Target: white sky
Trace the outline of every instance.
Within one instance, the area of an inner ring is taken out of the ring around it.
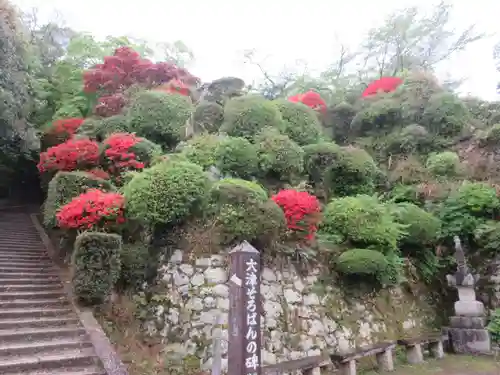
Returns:
[[[128,2],[124,0],[11,0],[23,9],[38,8],[41,18],[49,19],[58,11],[68,26],[80,31],[88,31],[99,37],[125,35],[138,37],[156,42],[181,40],[192,49],[196,57],[196,63],[189,69],[205,81],[225,76],[238,76],[250,82],[261,77],[254,68],[243,63],[242,51],[246,49],[256,49],[260,57],[268,57],[265,66],[272,70],[280,70],[285,65],[292,66],[296,60],[304,60],[311,69],[320,70],[334,60],[339,40],[348,45],[355,47],[369,28],[379,25],[387,14],[395,9],[416,4],[425,6],[435,4],[439,0],[346,0],[342,1],[324,0],[238,0],[145,0]],[[492,53],[494,42],[500,39],[500,0],[454,0],[455,8],[452,21],[458,26],[475,23],[480,31],[497,35],[471,45],[469,49],[441,68],[442,72],[467,79],[461,90],[487,99],[500,99],[495,90],[496,84],[500,78],[494,67]]]

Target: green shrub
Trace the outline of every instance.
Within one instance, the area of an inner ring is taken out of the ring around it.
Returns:
[[[194,111],[193,120],[195,134],[206,133],[217,133],[222,125],[223,120],[223,116],[224,110],[222,106],[216,103],[212,102],[200,102],[196,107]]]
[[[203,208],[206,201],[209,184],[209,180],[200,166],[187,162],[166,160],[135,174],[124,187],[123,191],[127,201],[126,208],[129,215],[134,218],[150,225],[161,223],[167,224],[181,222],[192,214]]]
[[[266,191],[259,185],[250,181],[235,179],[224,179],[214,184],[211,192],[212,200],[216,208],[217,225],[219,229],[220,239],[221,243],[228,244],[245,240],[261,246],[265,246],[279,239],[285,228],[286,221],[282,209],[271,200],[269,200]]]
[[[259,169],[265,175],[281,181],[291,181],[302,173],[303,169],[303,149],[287,136],[279,133],[276,129],[272,129],[268,128],[261,132],[256,138],[256,144],[258,149],[259,161]]]
[[[216,164],[215,152],[221,139],[219,136],[211,134],[206,134],[202,135],[196,136],[188,141],[186,146],[182,150],[182,154],[185,155],[187,160],[193,163],[200,165],[203,169],[207,169],[212,166]]]
[[[126,113],[129,118],[130,130],[138,135],[149,139],[155,143],[160,145],[166,149],[173,149],[181,139],[187,121],[190,117],[193,111],[193,106],[189,98],[178,94],[170,94],[158,91],[145,91],[137,94]]]
[[[294,103],[284,99],[279,99],[274,101],[280,111],[285,124],[285,134],[296,143],[300,145],[314,144],[320,141],[322,134],[322,128],[316,112],[309,107],[301,103]]]
[[[120,273],[120,260],[119,255],[121,251],[122,241],[121,237],[115,234],[111,234],[95,232],[84,232],[77,237],[72,260],[73,273],[72,278],[72,282],[74,293],[80,302],[86,305],[93,305],[103,303],[111,293]]]
[[[385,253],[397,250],[398,241],[405,236],[404,226],[396,222],[388,204],[381,203],[376,197],[365,195],[352,196],[334,199],[327,205],[324,213],[323,220],[320,226],[320,231],[335,238],[342,243],[348,243],[352,246],[366,248],[375,248]]]
[[[500,222],[492,220],[488,220],[482,224],[478,225],[474,232],[474,238],[479,248],[479,252],[489,258],[493,258],[499,253],[500,249]]]
[[[378,280],[382,279],[389,266],[386,257],[381,253],[379,251],[367,249],[352,249],[344,252],[337,258],[336,265],[336,270],[340,273],[349,276],[364,276],[373,277]]]
[[[228,175],[239,178],[250,178],[258,173],[258,163],[259,161],[256,147],[245,138],[237,137],[227,137],[220,142],[217,147],[215,153],[216,166],[223,175]]]
[[[409,154],[417,154],[424,155],[430,152],[443,149],[446,145],[446,141],[440,137],[430,134],[425,127],[417,124],[412,124],[405,127],[400,131],[390,134],[387,138],[387,147],[386,151],[387,155],[402,154],[408,155]]]
[[[435,153],[430,155],[426,162],[426,167],[433,176],[440,177],[452,177],[456,176],[459,172],[460,164],[459,156],[454,152],[448,151],[440,153]]]
[[[480,140],[482,146],[495,146],[499,144],[500,144],[500,124],[496,124],[489,128],[486,132],[486,133],[482,139]]]
[[[304,155],[304,168],[311,182],[318,184],[323,183],[328,171],[334,166],[337,165],[341,156],[341,148],[333,142],[323,142],[321,143],[307,145],[303,147]]]
[[[274,103],[256,95],[247,95],[228,100],[224,109],[224,121],[221,127],[221,131],[226,133],[231,136],[248,138],[250,140],[262,130],[266,127],[271,127],[282,131],[285,127],[280,111]]]
[[[410,203],[401,203],[394,205],[394,212],[397,222],[403,225],[405,228],[406,235],[400,240],[404,247],[420,247],[436,244],[438,239],[441,227],[441,223],[439,219],[430,213],[415,205]]]
[[[248,201],[265,202],[268,198],[268,194],[264,188],[257,183],[241,179],[225,178],[213,184],[210,194],[213,200],[219,204],[224,204],[228,203],[237,205]]]
[[[129,132],[129,125],[128,118],[124,115],[120,114],[113,116],[99,119],[95,118],[90,118],[85,120],[83,124],[79,127],[77,131],[77,135],[84,136],[98,141],[102,141],[110,135],[114,133],[125,132]]]
[[[470,238],[479,225],[483,224],[489,219],[496,217],[499,213],[500,203],[494,188],[484,183],[479,183],[465,182],[458,190],[447,198],[442,205],[439,214],[442,221],[442,238],[451,240],[455,234],[464,238]]]
[[[488,324],[487,329],[490,333],[492,342],[497,345],[500,344],[500,309],[496,308],[493,312],[490,317],[489,323]]]
[[[133,244],[123,244],[120,253],[120,261],[121,265],[119,277],[116,283],[118,289],[122,291],[127,289],[138,290],[146,280],[146,273],[148,265],[151,260],[148,247],[145,243],[135,243]]]
[[[330,132],[333,139],[340,144],[345,143],[349,137],[351,124],[353,119],[356,114],[355,108],[350,104],[346,102],[342,102],[333,107],[329,109],[324,123],[327,129],[327,132],[330,128],[332,130]]]
[[[44,224],[47,228],[52,228],[57,226],[56,218],[56,214],[61,207],[68,203],[74,198],[85,192],[91,188],[98,188],[105,191],[114,191],[115,187],[108,181],[100,179],[85,172],[81,172],[58,172],[50,182],[46,200],[44,204],[43,220]]]
[[[337,163],[332,165],[328,175],[329,180],[328,184],[330,191],[330,196],[335,195],[343,196],[361,194],[372,194],[377,186],[378,181],[382,175],[382,173],[371,156],[363,149],[348,146],[350,147],[341,147],[340,157]]]
[[[380,133],[380,131],[391,131],[396,126],[400,125],[401,121],[401,104],[393,98],[384,98],[375,101],[365,108],[356,114],[351,123],[351,131],[356,135],[368,135],[376,133]]]
[[[471,116],[463,102],[455,94],[447,92],[433,94],[430,98],[422,114],[421,125],[425,126],[432,134],[436,134],[444,136],[455,136],[462,132],[470,120]]]

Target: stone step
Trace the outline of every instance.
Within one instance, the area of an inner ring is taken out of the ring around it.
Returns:
[[[30,355],[14,357],[0,362],[0,373],[4,374],[7,372],[19,372],[24,374],[29,370],[49,370],[63,368],[73,366],[77,366],[81,367],[86,366],[96,366],[96,360],[92,349],[69,349],[67,350],[61,351],[56,354],[51,354],[43,356]]]
[[[2,302],[2,307],[11,308],[61,308],[69,305],[69,301],[67,299],[64,295],[59,298],[42,299],[36,300],[38,299],[15,299]]]
[[[22,318],[2,319],[0,321],[0,329],[32,328],[38,328],[42,327],[46,328],[63,327],[67,325],[72,325],[77,326],[80,322],[76,315],[72,316],[68,316],[42,317],[35,318],[31,317]]]
[[[69,307],[59,308],[45,308],[41,307],[33,308],[7,308],[4,306],[0,306],[0,319],[6,319],[27,318],[56,317],[68,316],[74,314],[73,310]]]
[[[23,260],[32,261],[46,260],[50,260],[49,256],[48,255],[45,251],[40,251],[32,253],[16,253],[10,252],[0,251],[0,259],[11,260],[19,261]]]
[[[0,268],[8,268],[15,269],[22,268],[39,269],[54,268],[54,267],[53,263],[48,260],[45,261],[35,262],[29,260],[25,261],[15,260],[9,260],[11,261],[0,259]]]
[[[57,271],[53,265],[48,266],[50,267],[45,267],[39,264],[37,268],[33,268],[29,266],[25,267],[21,265],[16,267],[10,267],[9,265],[1,264],[0,262],[0,274],[3,273],[35,273],[50,274],[57,275]]]
[[[37,292],[30,291],[0,292],[0,301],[12,301],[17,299],[32,300],[39,300],[56,299],[65,298],[66,296],[62,290],[54,290],[50,291],[35,291]]]
[[[63,286],[61,283],[57,284],[16,284],[17,280],[9,280],[7,280],[11,283],[3,283],[5,284],[0,283],[0,292],[35,292],[33,293],[42,292],[55,292],[63,290]]]
[[[72,367],[68,368],[41,370],[33,370],[23,371],[22,373],[18,372],[11,372],[5,373],[2,375],[64,375],[106,375],[106,372],[98,366],[94,366],[76,367]]]
[[[55,279],[59,280],[57,273],[39,272],[6,272],[0,271],[0,279],[22,279],[41,280],[45,280],[43,281]]]
[[[78,338],[82,339],[86,338],[86,331],[82,327],[75,325],[76,326],[56,327],[24,328],[16,329],[0,330],[0,345],[5,345],[9,343],[20,343],[33,342],[41,340],[48,340],[46,341],[65,338]]]
[[[9,239],[15,239],[19,241],[14,244],[32,243],[37,244],[42,244],[41,239],[39,235],[31,232],[14,232],[13,230],[5,229],[0,228],[0,232],[5,233],[1,240],[2,243],[9,243]]]
[[[61,280],[57,277],[53,277],[43,280],[34,280],[30,278],[4,278],[0,277],[0,287],[9,285],[13,286],[18,285],[38,285],[42,286],[47,285],[62,285]]]
[[[0,362],[11,357],[23,355],[45,355],[66,349],[77,349],[92,348],[92,345],[90,341],[83,341],[79,336],[74,338],[66,338],[47,341],[25,342],[18,343],[0,344]]]

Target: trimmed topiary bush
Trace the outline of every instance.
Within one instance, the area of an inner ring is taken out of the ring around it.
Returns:
[[[216,103],[212,102],[200,102],[196,107],[194,111],[193,120],[194,130],[195,134],[208,133],[217,133],[222,125],[224,113],[224,110],[222,106]]]
[[[303,149],[287,136],[279,133],[276,129],[268,128],[261,132],[256,138],[256,144],[258,149],[259,161],[259,168],[263,175],[281,181],[291,181],[302,173],[303,169]]]
[[[452,93],[448,92],[441,92],[432,95],[429,100],[423,112],[420,124],[424,126],[433,134],[452,137],[461,133],[466,127],[472,117],[462,100]]]
[[[95,232],[84,232],[76,238],[72,260],[72,283],[74,294],[80,302],[86,305],[94,305],[103,303],[109,297],[118,278],[120,273],[120,260],[119,255],[121,251],[122,241],[120,235]]]
[[[108,181],[96,177],[87,172],[58,172],[54,178],[50,181],[46,200],[44,204],[43,220],[44,224],[47,228],[52,228],[57,226],[56,215],[60,208],[67,204],[74,198],[92,188],[96,188],[105,191],[115,191],[115,187]]]
[[[188,141],[186,145],[182,148],[182,152],[190,162],[194,163],[201,166],[205,170],[214,165],[216,165],[216,150],[221,140],[219,136],[211,134],[205,134],[196,136]]]
[[[322,187],[325,191],[329,188],[324,185],[326,181],[326,178],[331,168],[338,164],[341,154],[341,149],[337,144],[330,142],[324,142],[322,143],[307,145],[303,147],[304,155],[304,169],[308,176],[310,182],[317,186]]]
[[[190,117],[194,109],[190,99],[182,95],[176,94],[171,94],[159,91],[145,91],[136,95],[132,103],[126,112],[129,119],[130,131],[134,132],[138,135],[144,137],[165,148],[166,150],[173,149],[181,139],[186,122]]]
[[[135,174],[128,183],[124,186],[123,191],[127,201],[126,206],[127,213],[133,218],[153,226],[159,223],[169,224],[181,222],[191,215],[204,207],[209,186],[209,180],[200,166],[189,162],[167,160]]]
[[[282,116],[277,106],[272,102],[260,96],[254,95],[246,95],[229,100],[226,104],[224,110],[224,121],[220,130],[225,133],[231,136],[248,138],[250,140],[262,130],[266,127],[274,128],[283,131],[285,127]]]
[[[441,226],[441,221],[434,215],[411,203],[400,203],[394,205],[393,210],[396,220],[396,221],[404,226],[405,235],[400,241],[404,248],[419,248],[436,244],[439,237]]]
[[[459,173],[460,163],[459,156],[454,152],[448,151],[440,153],[435,153],[430,155],[426,162],[426,167],[431,174],[437,177],[455,177]]]
[[[215,153],[215,165],[223,175],[228,175],[239,178],[250,178],[258,174],[259,160],[256,147],[246,139],[241,137],[226,137],[218,144]]]
[[[380,202],[376,197],[365,195],[359,195],[334,199],[327,205],[323,215],[323,219],[320,225],[320,231],[334,238],[340,243],[346,243],[352,246],[366,248],[375,248],[384,253],[388,253],[397,250],[398,241],[405,236],[404,226],[397,223],[388,205]]]
[[[237,179],[224,179],[215,183],[211,191],[212,201],[214,205],[216,214],[216,223],[218,228],[221,244],[229,244],[245,240],[251,243],[265,246],[277,241],[285,229],[285,217],[281,208],[269,199],[266,192],[259,184],[248,181]]]
[[[353,249],[343,252],[337,259],[335,269],[340,273],[347,276],[364,276],[373,277],[381,282],[384,278],[384,274],[388,271],[389,264],[385,256],[381,253],[379,251],[367,249]]]
[[[351,131],[356,135],[360,136],[365,135],[369,135],[383,131],[391,131],[395,126],[399,126],[401,122],[401,104],[393,98],[383,98],[373,102],[368,106],[356,114],[351,123]]]
[[[336,105],[332,108],[329,108],[326,117],[324,121],[324,125],[327,129],[327,131],[335,141],[341,144],[345,143],[349,137],[350,131],[351,123],[353,119],[356,114],[355,108],[350,104],[346,102],[343,102]]]
[[[480,140],[480,144],[483,146],[495,146],[499,144],[500,144],[500,124],[496,124],[489,128],[486,132],[486,133]]]
[[[309,107],[301,103],[294,103],[283,99],[279,99],[274,101],[276,105],[281,113],[285,126],[284,132],[295,142],[300,145],[314,144],[320,141],[322,134],[322,128],[316,112]]]
[[[118,289],[122,291],[129,289],[135,290],[140,288],[145,281],[146,281],[148,265],[151,261],[151,258],[148,246],[143,243],[134,243],[132,244],[123,244],[120,253],[120,261],[121,265],[119,278],[116,283]]]
[[[110,135],[114,133],[120,133],[129,131],[129,122],[127,116],[121,114],[99,119],[97,118],[91,118],[85,119],[84,123],[81,125],[77,131],[77,135],[81,136],[85,136],[92,139],[96,140],[100,142]]]

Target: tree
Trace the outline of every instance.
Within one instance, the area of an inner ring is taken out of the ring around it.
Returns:
[[[193,51],[183,42],[179,40],[172,43],[164,42],[158,43],[157,48],[162,52],[161,60],[177,65],[178,67],[185,68],[189,66],[193,62],[195,58]]]

